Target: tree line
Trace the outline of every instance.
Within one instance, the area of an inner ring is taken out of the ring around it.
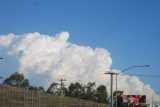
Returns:
[[[11,74],[11,76],[5,79],[3,83],[4,84],[5,84],[16,87],[26,88],[30,90],[34,90],[42,92],[51,94],[57,96],[63,96],[75,98],[79,99],[83,99],[93,101],[100,103],[108,103],[108,93],[105,85],[99,85],[97,88],[95,82],[89,82],[86,84],[82,84],[78,82],[72,83],[70,83],[68,87],[65,87],[65,85],[61,83],[62,84],[59,84],[54,82],[45,90],[42,85],[41,87],[34,86],[29,83],[29,79],[26,79],[23,74],[18,73],[18,72],[13,73],[15,74]]]

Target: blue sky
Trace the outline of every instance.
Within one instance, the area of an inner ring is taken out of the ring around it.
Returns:
[[[111,54],[113,61],[112,68],[114,68],[122,70],[128,67],[135,65],[141,65],[148,64],[152,66],[148,68],[139,68],[133,69],[127,72],[131,74],[154,75],[160,75],[159,67],[160,61],[160,41],[160,1],[158,0],[94,0],[0,0],[0,34],[9,34],[7,33],[22,34],[32,32],[39,32],[43,34],[54,35],[62,31],[69,31],[70,35],[69,41],[81,45],[89,46],[93,48],[98,47],[107,49]],[[141,80],[146,83],[149,83],[154,90],[160,90],[160,88],[157,84],[160,82],[160,78],[152,78],[140,77]],[[8,64],[3,60],[1,67]]]

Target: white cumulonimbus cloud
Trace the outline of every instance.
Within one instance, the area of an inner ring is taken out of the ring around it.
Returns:
[[[112,62],[111,55],[107,50],[102,48],[98,48],[92,49],[92,47],[79,45],[68,42],[69,36],[69,32],[62,32],[53,36],[44,35],[37,33],[31,33],[20,35],[9,34],[0,36],[0,42],[1,48],[5,50],[5,54],[9,56],[16,56],[18,61],[17,68],[19,72],[23,73],[26,77],[30,79],[31,82],[48,87],[53,81],[57,83],[59,79],[63,78],[67,79],[66,84],[72,82],[76,82],[76,81],[84,83],[91,81],[91,82],[95,81],[97,85],[102,84],[107,85],[109,91],[110,80],[109,76],[104,75],[105,72],[110,70]],[[145,85],[142,81],[140,81],[138,77],[125,75],[119,75],[118,80],[118,86],[119,90],[125,90],[125,94],[143,94],[147,95],[147,102],[150,103],[152,96],[154,92],[149,85]],[[154,96],[158,98],[159,96]]]

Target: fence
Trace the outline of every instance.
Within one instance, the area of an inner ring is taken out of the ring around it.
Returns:
[[[37,91],[29,90],[21,88],[13,87],[6,85],[0,85],[0,107],[108,107],[108,105],[84,100],[82,100],[71,98],[66,97],[54,96],[50,94],[44,93]]]

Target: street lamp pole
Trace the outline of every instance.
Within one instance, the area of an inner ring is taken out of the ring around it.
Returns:
[[[112,72],[108,72],[104,74],[110,74],[111,76],[110,90],[111,94],[111,100],[110,107],[114,106],[113,105],[113,75],[116,75],[116,107],[117,107],[117,80],[118,74],[122,73],[128,70],[139,67],[148,67],[151,65],[141,65],[137,66],[132,66],[126,69],[125,69],[118,73]],[[111,69],[111,71],[112,71],[112,70]]]
[[[137,66],[132,66],[125,69],[118,73],[116,73],[116,107],[117,107],[117,82],[118,74],[122,73],[129,70],[134,68],[145,67],[149,67],[151,65],[139,65]]]
[[[116,107],[117,107],[117,78],[119,74],[134,68],[143,67],[149,67],[151,65],[140,65],[136,66],[132,66],[125,69],[120,72],[115,74],[116,76]]]
[[[111,76],[111,81],[110,86],[111,84],[110,88],[111,96],[111,100],[110,107],[114,106],[113,105],[113,75],[116,75],[116,107],[117,107],[117,78],[118,74],[122,73],[130,69],[140,67],[148,67],[151,65],[141,65],[137,66],[132,66],[128,68],[121,71],[120,73],[110,72],[104,73],[106,74],[110,74]],[[112,70],[111,69],[111,71],[112,71]]]

